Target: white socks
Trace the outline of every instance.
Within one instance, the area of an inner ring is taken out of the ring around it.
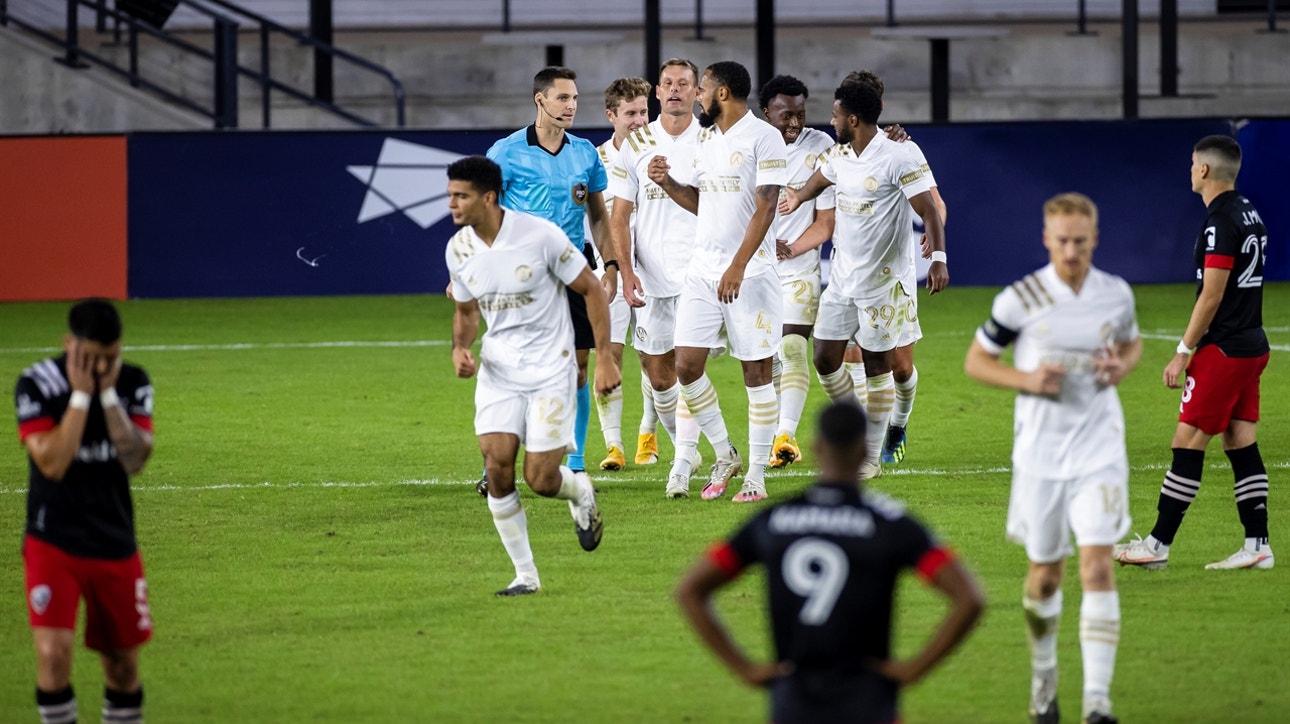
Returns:
[[[909,378],[904,382],[895,382],[895,405],[892,412],[890,425],[903,428],[907,426],[912,410],[916,393],[918,378],[918,370],[914,367]]]
[[[621,385],[612,390],[608,395],[594,395],[602,432],[606,447],[616,447],[621,451],[623,447],[621,425],[623,406],[623,393]]]
[[[518,491],[514,491],[503,498],[487,497],[488,506],[493,518],[494,525],[513,564],[517,577],[531,578],[534,582],[538,581],[538,575],[529,541],[526,514],[521,505]],[[568,469],[562,466],[562,472]]]
[[[1031,649],[1032,661],[1032,670],[1041,671],[1055,668],[1057,664],[1057,635],[1063,600],[1062,591],[1059,590],[1047,599],[1035,599],[1023,595],[1023,607]]]
[[[1089,714],[1091,709],[1106,706],[1102,713],[1109,713],[1109,691],[1114,670],[1120,630],[1120,613],[1118,591],[1084,591],[1080,611],[1080,641],[1084,672],[1084,715]]]
[[[810,377],[808,362],[808,342],[806,338],[795,334],[783,336],[780,345],[779,357],[782,361],[782,369],[777,386],[780,396],[779,416],[777,434],[795,435],[806,401],[809,389]]]
[[[887,427],[895,400],[894,378],[890,371],[881,375],[867,378],[867,403],[865,407],[867,421],[866,428],[866,462],[876,465],[880,463],[881,450],[885,440]]]
[[[779,414],[774,386],[770,384],[757,387],[746,387],[749,405],[748,409],[749,423],[749,465],[746,478],[764,482],[764,471],[768,463]]]

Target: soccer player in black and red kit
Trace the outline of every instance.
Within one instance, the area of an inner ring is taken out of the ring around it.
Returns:
[[[1192,152],[1191,186],[1207,206],[1207,218],[1194,248],[1198,284],[1197,299],[1175,355],[1162,373],[1165,386],[1183,389],[1177,428],[1171,444],[1173,459],[1162,485],[1158,503],[1158,516],[1150,537],[1116,547],[1119,563],[1158,570],[1167,566],[1169,550],[1185,514],[1200,488],[1206,446],[1214,436],[1219,435],[1234,473],[1234,497],[1246,537],[1243,547],[1226,559],[1206,565],[1207,569],[1271,569],[1275,563],[1268,539],[1267,506],[1269,479],[1256,442],[1261,374],[1268,364],[1270,348],[1262,323],[1262,283],[1268,233],[1255,207],[1234,188],[1241,161],[1241,149],[1236,139],[1216,134],[1199,140]]]
[[[965,638],[983,610],[982,594],[960,563],[896,502],[861,489],[858,472],[865,457],[865,413],[855,404],[840,401],[821,413],[814,450],[821,469],[819,481],[798,497],[763,510],[727,541],[717,544],[685,576],[676,594],[688,619],[708,647],[745,683],[771,689],[771,721],[777,724],[812,722],[887,724],[898,721],[898,690],[922,678]],[[753,564],[765,565],[776,658],[774,662],[752,662],[736,646],[710,607],[711,596]],[[892,607],[898,575],[904,569],[913,569],[950,599],[950,609],[922,651],[905,662],[890,657]]]
[[[38,665],[36,699],[42,724],[65,724],[77,721],[76,703],[70,679],[77,606],[84,597],[87,610],[85,644],[100,653],[105,675],[103,720],[121,724],[142,722],[142,689],[138,676],[138,650],[153,634],[145,580],[135,535],[128,476],[141,471],[152,450],[153,390],[144,370],[121,362],[121,321],[114,307],[103,299],[87,299],[74,304],[69,315],[69,332],[64,339],[64,355],[36,363],[23,372],[14,390],[19,436],[29,454],[30,480],[23,551],[28,607]]]

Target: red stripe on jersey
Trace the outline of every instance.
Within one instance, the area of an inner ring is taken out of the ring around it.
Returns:
[[[37,417],[18,424],[20,441],[24,441],[31,435],[46,432],[52,430],[56,425],[54,419],[49,417]]]
[[[733,578],[741,572],[744,566],[731,546],[727,543],[721,542],[713,545],[708,551],[708,558],[721,570]]]
[[[953,554],[946,548],[934,547],[926,552],[920,559],[915,567],[919,575],[926,581],[931,581],[943,566],[954,560]]]
[[[146,432],[153,433],[153,422],[151,416],[141,415],[131,415],[130,418],[135,425]]]
[[[1234,268],[1235,260],[1234,256],[1214,254],[1206,254],[1204,262],[1204,268],[1216,268],[1229,270]]]

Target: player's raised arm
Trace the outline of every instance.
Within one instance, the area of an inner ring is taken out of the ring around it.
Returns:
[[[787,215],[792,213],[803,203],[815,198],[832,184],[818,169],[807,181],[801,189],[787,188],[783,199],[778,204],[778,210],[780,214]]]
[[[61,481],[74,460],[85,430],[91,395],[95,388],[93,356],[78,339],[70,336],[66,345],[67,359],[66,365],[68,382],[72,390],[72,398],[62,418],[50,429],[28,434],[23,438],[23,443],[41,474],[53,481]]]
[[[122,368],[122,361],[119,355],[112,360],[102,359],[96,367],[96,380],[109,437],[117,451],[117,459],[128,474],[133,475],[141,472],[153,449],[153,437],[151,432],[137,425],[123,404],[131,402],[120,399],[115,388]],[[150,408],[150,401],[145,405]]]

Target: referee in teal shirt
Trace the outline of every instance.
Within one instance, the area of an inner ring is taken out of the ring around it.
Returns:
[[[608,215],[603,196],[607,183],[607,174],[593,143],[565,132],[574,123],[578,97],[575,72],[565,67],[548,66],[534,76],[533,95],[537,111],[535,123],[496,142],[486,155],[501,167],[503,176],[502,206],[546,218],[561,227],[575,246],[582,249],[594,269],[595,261],[584,234],[584,213],[589,221],[593,237],[607,268],[602,280],[610,300],[617,292],[617,262],[610,238]],[[588,382],[588,356],[595,343],[583,296],[569,292],[568,298],[574,329],[578,372],[577,409],[575,423],[576,452],[569,455],[567,465],[576,473],[585,473],[585,449],[591,404]]]

